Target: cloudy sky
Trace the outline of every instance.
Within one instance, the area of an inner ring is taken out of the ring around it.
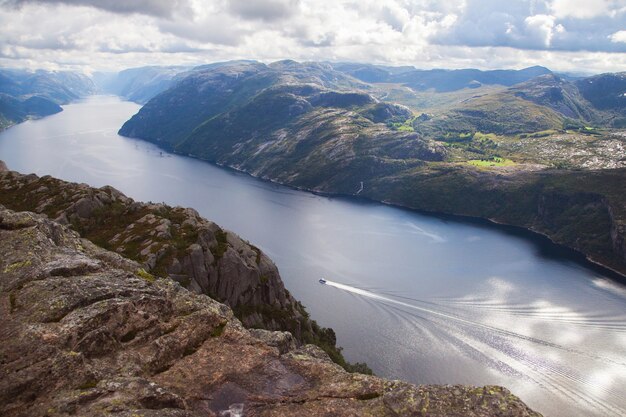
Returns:
[[[348,61],[415,66],[419,68],[520,68],[532,65],[543,65],[559,71],[596,73],[610,71],[626,71],[626,0],[254,0],[0,0],[0,66],[55,69],[114,70],[145,65],[190,65],[233,59],[255,59],[266,62],[282,59]]]

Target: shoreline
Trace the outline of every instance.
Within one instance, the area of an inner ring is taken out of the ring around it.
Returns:
[[[595,271],[602,273],[612,280],[626,286],[626,271],[622,272],[597,260],[591,258],[588,254],[564,244],[555,241],[545,233],[532,228],[498,221],[492,218],[459,214],[440,211],[432,211],[416,208],[399,203],[371,198],[358,194],[349,194],[316,190],[283,183],[267,178],[256,176],[248,171],[232,166],[222,164],[205,159],[196,155],[177,152],[173,149],[150,140],[136,137],[122,136],[128,139],[138,140],[142,142],[151,144],[160,149],[171,154],[185,157],[204,162],[235,173],[243,174],[251,178],[286,188],[329,198],[342,198],[355,202],[366,202],[372,204],[379,204],[428,216],[459,222],[491,227],[533,240],[540,246],[547,243],[559,249],[566,258]],[[122,97],[109,94],[99,94],[83,97],[63,105],[78,103],[94,96],[117,97],[122,101],[138,104]],[[22,123],[16,123],[0,131],[4,132]],[[34,120],[40,120],[52,115],[47,115]]]
[[[166,152],[204,162],[229,171],[245,175],[251,178],[275,185],[328,198],[341,198],[355,202],[366,202],[372,204],[379,204],[407,211],[441,219],[496,228],[534,241],[540,247],[546,244],[556,247],[568,259],[597,272],[604,274],[608,278],[622,285],[626,285],[626,272],[622,272],[592,258],[583,252],[564,244],[555,241],[545,233],[532,228],[497,221],[492,218],[425,210],[389,201],[382,201],[360,195],[322,191],[286,184],[267,178],[256,176],[245,170],[235,167],[214,162],[195,155],[176,152],[149,140],[123,136],[126,138],[138,140],[152,144]]]

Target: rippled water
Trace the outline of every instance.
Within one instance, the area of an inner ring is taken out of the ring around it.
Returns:
[[[236,232],[264,249],[276,261],[287,287],[322,325],[333,327],[349,361],[366,361],[378,375],[421,383],[504,384],[536,410],[550,416],[625,416],[626,408],[626,288],[544,240],[506,228],[424,215],[378,204],[312,195],[264,182],[193,159],[168,154],[147,143],[117,136],[116,131],[139,107],[110,97],[97,97],[65,107],[65,112],[40,120],[27,122],[0,134],[0,157],[13,169],[101,186],[109,183],[134,198],[195,207],[203,215]],[[318,284],[320,276],[328,279],[327,285]]]

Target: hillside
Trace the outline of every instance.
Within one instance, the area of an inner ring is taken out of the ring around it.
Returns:
[[[594,105],[598,109],[609,112],[612,117],[611,124],[615,127],[623,128],[626,127],[626,72],[612,74],[602,74],[576,81],[576,85],[584,98]]]
[[[610,112],[591,103],[575,84],[550,73],[510,87],[474,88],[475,94],[443,93],[448,99],[430,113],[388,102],[380,94],[384,84],[366,84],[324,64],[298,63],[291,61],[272,64],[240,63],[197,71],[170,89],[155,97],[124,125],[119,134],[145,139],[171,150],[242,170],[258,177],[309,190],[361,196],[417,209],[488,218],[542,232],[557,242],[579,250],[592,259],[625,273],[626,263],[622,244],[625,221],[626,134],[605,128],[614,122],[610,115],[622,111],[620,102],[611,104]],[[553,200],[558,208],[545,221],[542,200]],[[455,102],[449,94],[460,94],[463,100]],[[567,209],[567,201],[580,208]],[[584,212],[590,221],[579,221]]]
[[[412,416],[416,415],[485,417],[490,416],[539,416],[506,389],[495,386],[418,386],[345,371],[331,362],[324,352],[312,345],[297,346],[289,333],[245,329],[227,306],[206,296],[191,293],[172,280],[158,278],[142,270],[139,264],[96,246],[65,226],[29,212],[15,212],[0,206],[0,309],[3,319],[0,323],[0,332],[3,342],[0,346],[0,414],[7,417],[27,416],[139,416],[182,417],[219,416],[233,404],[240,404],[247,416]]]
[[[38,118],[57,113],[63,109],[54,102],[46,98],[35,96],[22,100],[9,95],[0,93],[0,131],[5,129],[16,123],[20,123],[30,118]]]
[[[61,112],[61,105],[94,93],[95,87],[91,79],[81,74],[70,72],[52,72],[40,70],[33,72],[25,70],[9,69],[0,69],[0,131],[31,118],[37,118]]]

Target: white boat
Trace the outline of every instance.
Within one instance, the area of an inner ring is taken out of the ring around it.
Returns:
[[[319,283],[324,284],[326,284],[327,281],[323,278],[321,278],[320,280],[319,278]]]

